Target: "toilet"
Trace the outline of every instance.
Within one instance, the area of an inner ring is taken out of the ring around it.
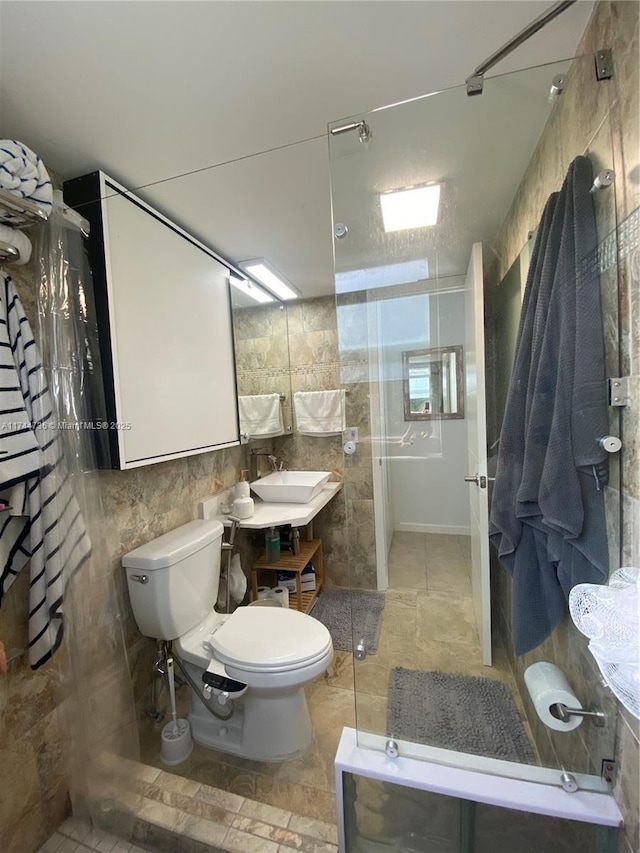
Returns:
[[[213,608],[218,596],[223,525],[215,520],[194,520],[126,554],[123,558],[134,617],[143,636],[173,642],[173,651],[189,675],[192,693],[189,720],[195,741],[210,748],[261,761],[283,761],[300,755],[312,742],[312,729],[303,686],[326,671],[334,655],[330,632],[318,620],[297,610],[273,607],[239,607],[233,614],[218,614]]]

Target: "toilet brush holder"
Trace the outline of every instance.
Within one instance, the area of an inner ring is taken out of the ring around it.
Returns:
[[[186,719],[177,719],[177,712],[175,692],[174,663],[172,657],[168,657],[166,663],[172,716],[172,720],[163,727],[161,735],[161,759],[163,763],[170,766],[179,764],[186,760],[191,754],[193,749],[193,742],[190,725]]]
[[[163,727],[161,735],[161,759],[164,764],[170,766],[176,765],[185,761],[191,754],[193,750],[193,741],[189,722],[185,719],[180,718],[175,721],[170,721]]]

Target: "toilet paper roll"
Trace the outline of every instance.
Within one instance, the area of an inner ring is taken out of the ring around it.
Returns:
[[[582,705],[572,690],[563,672],[555,665],[548,662],[539,662],[532,665],[525,670],[524,677],[525,683],[537,714],[544,724],[556,731],[571,731],[577,728],[582,722],[584,718],[575,716],[565,723],[551,713],[551,707],[556,703],[562,703],[571,708],[581,709]]]
[[[279,602],[281,606],[285,608],[289,608],[289,590],[285,587],[278,586],[271,590],[271,597],[275,600]]]
[[[258,589],[258,594],[257,596],[258,600],[261,600],[269,598],[271,594],[271,588],[267,586],[259,586]]]

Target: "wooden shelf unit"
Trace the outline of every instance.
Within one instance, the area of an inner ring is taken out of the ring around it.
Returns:
[[[320,539],[313,540],[300,542],[300,554],[294,555],[289,552],[281,552],[279,560],[274,562],[267,562],[266,555],[261,556],[252,567],[252,586],[254,601],[258,598],[258,576],[260,571],[284,571],[296,573],[296,593],[290,593],[289,600],[289,606],[307,614],[323,586],[324,574],[322,544]],[[303,592],[301,588],[301,575],[306,565],[314,558],[316,581],[316,590],[307,592]]]

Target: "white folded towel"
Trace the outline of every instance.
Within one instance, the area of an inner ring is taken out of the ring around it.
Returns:
[[[52,207],[52,187],[49,175],[41,159],[30,149],[18,140],[0,140],[0,188],[9,192],[19,197],[33,202],[48,215]],[[20,214],[2,211],[0,215],[0,222],[10,225],[19,225],[24,221]]]
[[[27,264],[31,256],[32,245],[28,236],[16,228],[11,228],[6,225],[0,224],[0,240],[16,248],[19,252],[19,258],[10,262],[16,265],[22,265]]]
[[[242,396],[238,397],[240,426],[241,432],[246,434],[252,438],[265,438],[284,434],[281,405],[279,394],[273,394]]]
[[[295,392],[294,397],[294,405],[297,433],[321,437],[341,434],[344,430],[346,425],[345,414],[345,390],[332,390],[330,391],[306,392]]]

